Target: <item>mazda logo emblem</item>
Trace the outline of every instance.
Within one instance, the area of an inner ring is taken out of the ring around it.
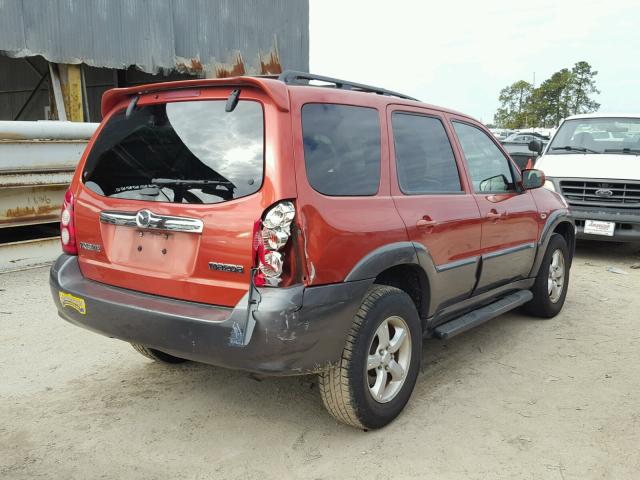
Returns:
[[[149,226],[151,219],[151,212],[148,210],[140,210],[136,215],[136,223],[139,228],[146,228]]]
[[[601,197],[609,197],[613,196],[613,191],[609,189],[602,188],[595,191],[595,195]]]

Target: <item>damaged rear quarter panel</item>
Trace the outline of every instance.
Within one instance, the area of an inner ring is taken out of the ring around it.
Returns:
[[[273,296],[260,302],[253,314],[257,323],[250,344],[257,349],[263,348],[269,352],[269,358],[264,358],[262,371],[288,371],[292,373],[316,373],[338,362],[341,357],[347,335],[362,300],[372,280],[364,280],[309,288],[300,291],[300,297],[296,296],[285,304]]]

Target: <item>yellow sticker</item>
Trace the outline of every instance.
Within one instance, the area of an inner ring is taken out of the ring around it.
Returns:
[[[81,298],[72,295],[72,294],[59,291],[59,296],[60,302],[63,307],[70,307],[74,309],[83,315],[86,315],[86,309],[85,300]]]

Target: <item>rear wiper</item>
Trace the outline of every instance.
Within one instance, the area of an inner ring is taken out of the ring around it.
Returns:
[[[602,152],[591,149],[583,147],[581,147],[566,145],[568,146],[558,147],[552,147],[551,150],[554,151],[559,150],[572,151],[576,151],[586,153],[594,153],[598,154]]]
[[[620,149],[606,149],[605,148],[604,153],[617,153],[632,154],[636,155],[640,154],[640,149],[634,148],[622,148]]]
[[[231,181],[212,180],[190,179],[179,179],[159,178],[151,179],[151,184],[159,186],[174,186],[187,187],[208,186],[212,186],[219,185],[236,188],[235,186]]]

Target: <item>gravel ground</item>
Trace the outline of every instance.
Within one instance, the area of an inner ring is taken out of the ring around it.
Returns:
[[[57,317],[50,297],[46,268],[0,275],[0,478],[12,479],[210,479],[352,478],[525,479],[637,479],[640,475],[640,270],[630,266],[640,261],[639,246],[592,243],[579,246],[565,308],[557,318],[545,322],[512,312],[447,342],[424,341],[423,369],[409,405],[396,421],[381,431],[364,432],[340,425],[324,412],[313,377],[265,378],[193,363],[171,366],[155,364],[135,352],[129,345],[76,328]],[[609,265],[624,270],[627,275],[607,272]]]

